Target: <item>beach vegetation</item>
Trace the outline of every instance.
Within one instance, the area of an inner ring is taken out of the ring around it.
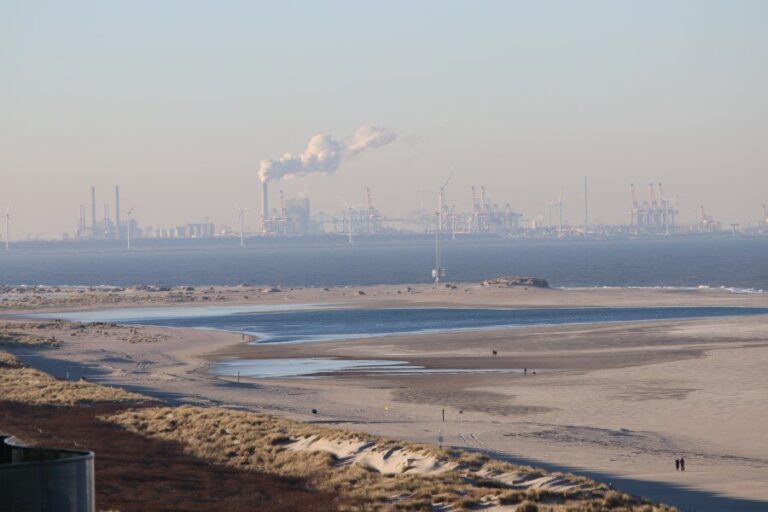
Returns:
[[[638,511],[650,503],[641,499],[613,491],[585,478],[559,473],[552,473],[491,459],[485,454],[407,442],[250,412],[213,407],[182,406],[178,407],[148,407],[126,410],[103,419],[115,423],[132,432],[146,436],[179,442],[191,454],[218,464],[304,479],[315,489],[345,497],[345,510],[475,510],[497,505],[518,505],[517,510],[575,510],[621,510]]]
[[[34,404],[63,405],[72,405],[82,403],[107,402],[151,402],[152,400],[145,396],[118,388],[103,386],[83,380],[74,380],[58,379],[48,374],[26,366],[17,357],[4,352],[0,352],[0,395],[1,399]]]

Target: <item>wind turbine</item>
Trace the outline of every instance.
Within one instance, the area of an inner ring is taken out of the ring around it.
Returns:
[[[441,233],[443,230],[443,225],[444,221],[443,217],[445,209],[445,189],[452,178],[455,172],[455,167],[451,172],[446,180],[443,185],[439,187],[438,204],[438,229]]]
[[[349,206],[346,202],[342,200],[347,212],[348,228],[348,241],[350,244],[354,243],[353,238],[352,213],[352,209],[360,205],[355,205]]]
[[[10,214],[10,203],[5,211],[4,215],[5,219],[5,246],[6,252],[10,250],[9,230]]]
[[[239,222],[240,230],[240,246],[244,248],[244,213],[250,208],[240,208],[236,202],[235,207],[238,211]]]
[[[434,279],[437,286],[440,282],[440,278],[445,276],[445,269],[441,267],[440,238],[440,231],[436,225],[435,234],[435,267],[432,271],[432,276]],[[441,212],[437,211],[436,214],[436,219],[439,224],[441,217]]]
[[[127,210],[126,218],[127,216],[127,227],[126,231],[127,237],[127,249],[130,250],[131,248],[131,216],[133,212],[138,205],[136,205]]]

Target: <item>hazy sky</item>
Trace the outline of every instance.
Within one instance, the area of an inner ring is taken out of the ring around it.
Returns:
[[[114,184],[122,185],[124,208],[139,202],[135,217],[144,225],[170,225],[203,220],[236,225],[235,202],[251,208],[246,225],[257,227],[259,203],[257,175],[259,160],[301,150],[316,132],[346,137],[361,125],[385,126],[397,132],[396,142],[344,163],[334,176],[317,175],[281,182],[288,196],[309,192],[315,211],[340,211],[342,200],[363,204],[365,187],[373,188],[375,205],[390,216],[422,206],[436,208],[436,190],[454,166],[458,170],[447,191],[449,203],[468,210],[471,184],[485,184],[494,202],[507,203],[531,217],[562,192],[567,221],[582,222],[582,178],[589,175],[592,217],[607,222],[627,222],[630,181],[645,195],[648,181],[662,181],[686,218],[693,218],[700,203],[722,222],[756,222],[768,197],[768,2],[764,1],[434,1],[114,1],[63,1],[5,0],[0,8],[0,205],[12,203],[13,239],[36,233],[54,237],[75,229],[79,203],[89,203],[89,185],[98,186],[98,203],[111,202]]]

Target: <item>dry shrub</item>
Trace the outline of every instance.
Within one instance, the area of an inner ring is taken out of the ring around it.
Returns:
[[[19,359],[11,354],[4,352],[0,352],[0,369],[14,369],[21,368],[24,366]]]
[[[531,501],[537,502],[541,500],[541,493],[539,489],[531,488],[533,489],[528,489],[526,493],[526,498]]]
[[[455,502],[455,507],[461,510],[470,510],[478,507],[481,505],[481,501],[477,499],[469,497],[460,498],[456,504]]]
[[[607,492],[603,500],[604,505],[608,507],[618,507],[630,503],[632,499],[631,496],[612,490]]]
[[[513,490],[511,491],[507,491],[500,495],[499,500],[500,505],[508,505],[520,503],[525,500],[526,496],[525,491],[517,490]]]

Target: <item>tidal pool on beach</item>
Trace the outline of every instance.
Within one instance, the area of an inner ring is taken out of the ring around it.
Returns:
[[[764,314],[768,313],[767,308],[723,307],[535,308],[527,309],[451,308],[392,308],[370,309],[343,307],[335,305],[297,304],[292,305],[217,306],[203,307],[169,307],[53,313],[41,317],[89,322],[97,321],[185,328],[214,329],[248,334],[256,338],[255,343],[292,343],[340,340],[406,334],[553,325],[685,319]]]
[[[237,376],[255,378],[274,378],[303,377],[331,373],[363,373],[368,375],[377,374],[430,374],[473,373],[523,373],[523,369],[429,369],[422,366],[410,365],[403,361],[387,360],[357,360],[326,358],[277,358],[275,359],[245,359],[213,363],[210,368],[211,373],[222,376]]]

